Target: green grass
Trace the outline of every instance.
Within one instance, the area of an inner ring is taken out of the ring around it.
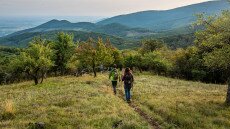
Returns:
[[[193,82],[173,79],[157,76],[145,75],[141,75],[136,78],[135,86],[133,90],[134,103],[140,107],[144,112],[157,119],[162,128],[170,128],[193,129],[229,129],[230,127],[230,107],[225,106],[224,104],[227,86],[223,85],[205,84],[197,82]]]
[[[0,87],[0,128],[33,128],[35,122],[44,122],[47,128],[57,128],[70,129],[75,128],[86,129],[99,128],[108,129],[120,121],[122,121],[118,128],[124,129],[143,128],[150,128],[146,121],[120,98],[113,95],[111,87],[107,87],[110,83],[106,74],[104,75],[98,74],[100,75],[96,78],[87,75],[79,78],[69,76],[65,77],[47,78],[44,83],[34,87],[33,82],[25,82],[17,84],[8,85]],[[135,75],[135,82],[132,94],[132,99],[133,103],[142,109],[145,113],[154,118],[155,118],[162,128],[172,128],[191,129],[195,128],[200,129],[225,129],[230,128],[230,108],[224,105],[225,98],[227,87],[226,85],[221,85],[207,84],[180,80],[157,76],[153,76],[149,74],[143,74],[139,75]],[[120,82],[119,89],[123,89]]]
[[[117,123],[122,120],[122,122],[117,128],[149,128],[148,124],[123,101],[123,100],[112,94],[111,88],[109,88],[105,85],[110,83],[106,80],[107,76],[100,75],[97,79],[87,76],[78,78],[74,77],[62,77],[52,78],[46,79],[44,83],[34,87],[33,82],[26,82],[18,84],[14,84],[0,87],[0,128],[33,128],[35,122],[44,122],[46,128],[61,128],[66,129],[71,128],[83,128],[81,129],[101,128],[108,129],[113,127]],[[8,115],[7,117],[2,117]]]

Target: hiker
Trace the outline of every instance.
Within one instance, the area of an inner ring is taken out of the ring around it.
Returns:
[[[129,104],[131,96],[130,94],[130,91],[133,85],[134,79],[132,74],[130,68],[127,67],[125,70],[124,74],[122,78],[122,81],[124,81],[124,86],[125,92],[126,100]]]
[[[119,73],[117,67],[117,65],[115,64],[111,71],[109,75],[109,79],[111,80],[114,93],[116,96],[117,91],[116,93],[116,90],[118,79],[120,81]]]

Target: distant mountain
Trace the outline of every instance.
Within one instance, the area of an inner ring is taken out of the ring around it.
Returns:
[[[97,28],[92,29],[92,31],[97,32],[113,35],[122,37],[127,38],[137,38],[143,36],[154,34],[156,33],[147,29],[139,28],[132,28],[122,25],[118,23],[112,23],[110,24],[109,24],[101,26],[102,25],[95,27]]]
[[[51,40],[56,40],[57,33],[61,31],[59,30],[51,30],[53,31],[35,32],[30,32],[20,33],[9,35],[4,37],[0,37],[0,44],[4,46],[22,47],[26,47],[33,38],[38,36],[44,38],[42,39]],[[63,30],[60,32],[63,32],[74,35],[74,41],[85,41],[89,39],[90,38],[96,39],[99,37],[103,38],[103,40],[107,40],[105,39],[109,38],[112,44],[116,47],[120,49],[128,48],[132,48],[137,46],[137,41],[131,40],[126,39],[110,35],[99,33],[91,32],[79,31]]]
[[[122,37],[129,37],[142,36],[152,34],[155,32],[151,31],[150,31],[146,29],[138,28],[131,28],[117,23],[113,23],[105,25],[98,25],[93,23],[87,22],[72,23],[66,20],[52,20],[36,27],[20,31],[14,33],[9,36],[23,34],[23,33],[40,32],[44,32],[60,30],[66,30],[77,31],[92,32],[103,33],[109,35],[117,36]]]
[[[129,47],[136,46],[137,41],[134,40],[135,38],[147,35],[154,34],[154,32],[146,29],[138,28],[132,28],[116,23],[114,23],[106,25],[98,25],[93,23],[87,22],[72,23],[66,20],[52,20],[47,22],[36,27],[16,32],[6,36],[2,37],[0,37],[0,45],[10,46],[23,47],[27,46],[29,42],[30,41],[31,41],[33,37],[37,36],[41,36],[47,39],[54,39],[56,34],[61,31],[69,33],[74,34],[75,40],[76,41],[81,40],[79,41],[84,41],[91,37],[95,39],[99,38],[97,37],[102,37],[103,39],[110,38],[111,41],[113,45],[119,48],[126,48],[126,43],[130,43]]]
[[[230,9],[230,5],[227,0],[219,0],[217,1],[212,1],[196,4],[191,5],[164,11],[148,11],[140,12],[124,15],[117,16],[103,20],[97,23],[99,25],[105,25],[113,23],[116,23],[124,25],[130,27],[134,27],[143,28],[159,32],[160,31],[169,31],[180,28],[182,31],[187,30],[187,27],[196,20],[196,18],[195,14],[201,13],[205,13],[208,15],[218,14],[223,10]]]

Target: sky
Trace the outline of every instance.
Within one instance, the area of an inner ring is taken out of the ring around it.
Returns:
[[[166,10],[182,6],[208,1],[209,0],[0,0],[0,16],[93,16],[107,16],[105,17],[135,12],[149,10]]]

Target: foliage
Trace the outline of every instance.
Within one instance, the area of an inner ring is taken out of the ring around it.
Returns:
[[[204,76],[204,73],[202,69],[203,63],[202,59],[200,59],[198,53],[197,54],[198,49],[195,47],[190,47],[185,50],[183,49],[177,49],[175,52],[173,57],[172,57],[174,61],[173,62],[174,67],[173,68],[172,74],[175,76],[177,76],[185,78],[191,80],[203,80]],[[200,76],[199,74],[200,72]]]
[[[122,50],[123,61],[123,65],[124,67],[128,67],[132,69],[136,66],[134,58],[134,56],[138,54],[138,52],[134,50],[124,50],[123,52]]]
[[[55,62],[54,71],[56,72],[60,72],[63,76],[66,73],[68,66],[67,67],[68,62],[72,57],[74,55],[75,45],[73,39],[74,39],[73,35],[70,35],[66,33],[60,32],[62,33],[58,33],[56,41],[52,43],[52,49],[54,50],[55,54],[54,58]]]
[[[145,54],[143,58],[144,66],[148,68],[154,72],[158,74],[165,74],[169,71],[170,67],[170,63],[165,59],[161,57],[159,53],[155,51],[156,52],[152,52]]]
[[[185,34],[175,35],[162,37],[159,39],[163,40],[166,45],[173,49],[182,48],[186,48],[193,45],[194,43],[195,37],[194,33],[189,33],[191,34]]]
[[[41,84],[46,73],[53,64],[52,60],[51,59],[53,52],[50,47],[50,45],[45,43],[45,41],[39,38],[35,38],[32,42],[31,40],[30,46],[24,51],[20,52],[20,55],[16,56],[12,62],[11,63],[14,67],[16,69],[20,69],[24,72],[25,72],[34,79],[35,85],[37,85],[40,78],[42,78],[41,82]]]
[[[112,56],[111,50],[104,44],[102,39],[100,38],[99,37],[97,42],[96,42],[92,39],[90,39],[86,42],[79,44],[78,48],[77,49],[77,57],[83,66],[92,68],[92,69],[94,73],[95,78],[96,76],[96,67],[98,67],[100,65],[110,65],[114,62],[114,58]]]
[[[204,62],[206,66],[216,69],[229,70],[230,64],[230,44],[229,46],[228,44],[224,46],[220,49],[215,49],[210,53],[206,54],[204,58]],[[226,72],[228,72],[227,70]]]
[[[142,43],[141,52],[144,53],[152,52],[163,47],[164,47],[164,45],[163,41],[155,39],[150,39],[142,41]]]
[[[206,18],[202,16],[199,17],[199,20],[202,25],[204,25],[205,29],[203,31],[197,32],[197,38],[196,42],[197,46],[200,50],[200,53],[202,53],[202,57],[204,61],[204,65],[211,69],[212,70],[217,71],[217,70],[221,72],[223,80],[226,81],[228,80],[228,85],[229,85],[227,93],[226,102],[228,104],[230,104],[230,60],[229,62],[230,56],[230,45],[229,47],[230,41],[230,11],[223,11],[221,15],[218,17],[212,17]]]
[[[224,11],[221,16],[216,19],[212,19],[212,22],[210,22],[205,19],[200,19],[205,22],[203,23],[206,29],[203,31],[197,32],[197,45],[201,50],[204,54],[205,65],[212,68],[217,69],[221,69],[228,70],[228,69],[230,65],[229,60],[230,52],[229,54],[230,34],[230,11]]]

